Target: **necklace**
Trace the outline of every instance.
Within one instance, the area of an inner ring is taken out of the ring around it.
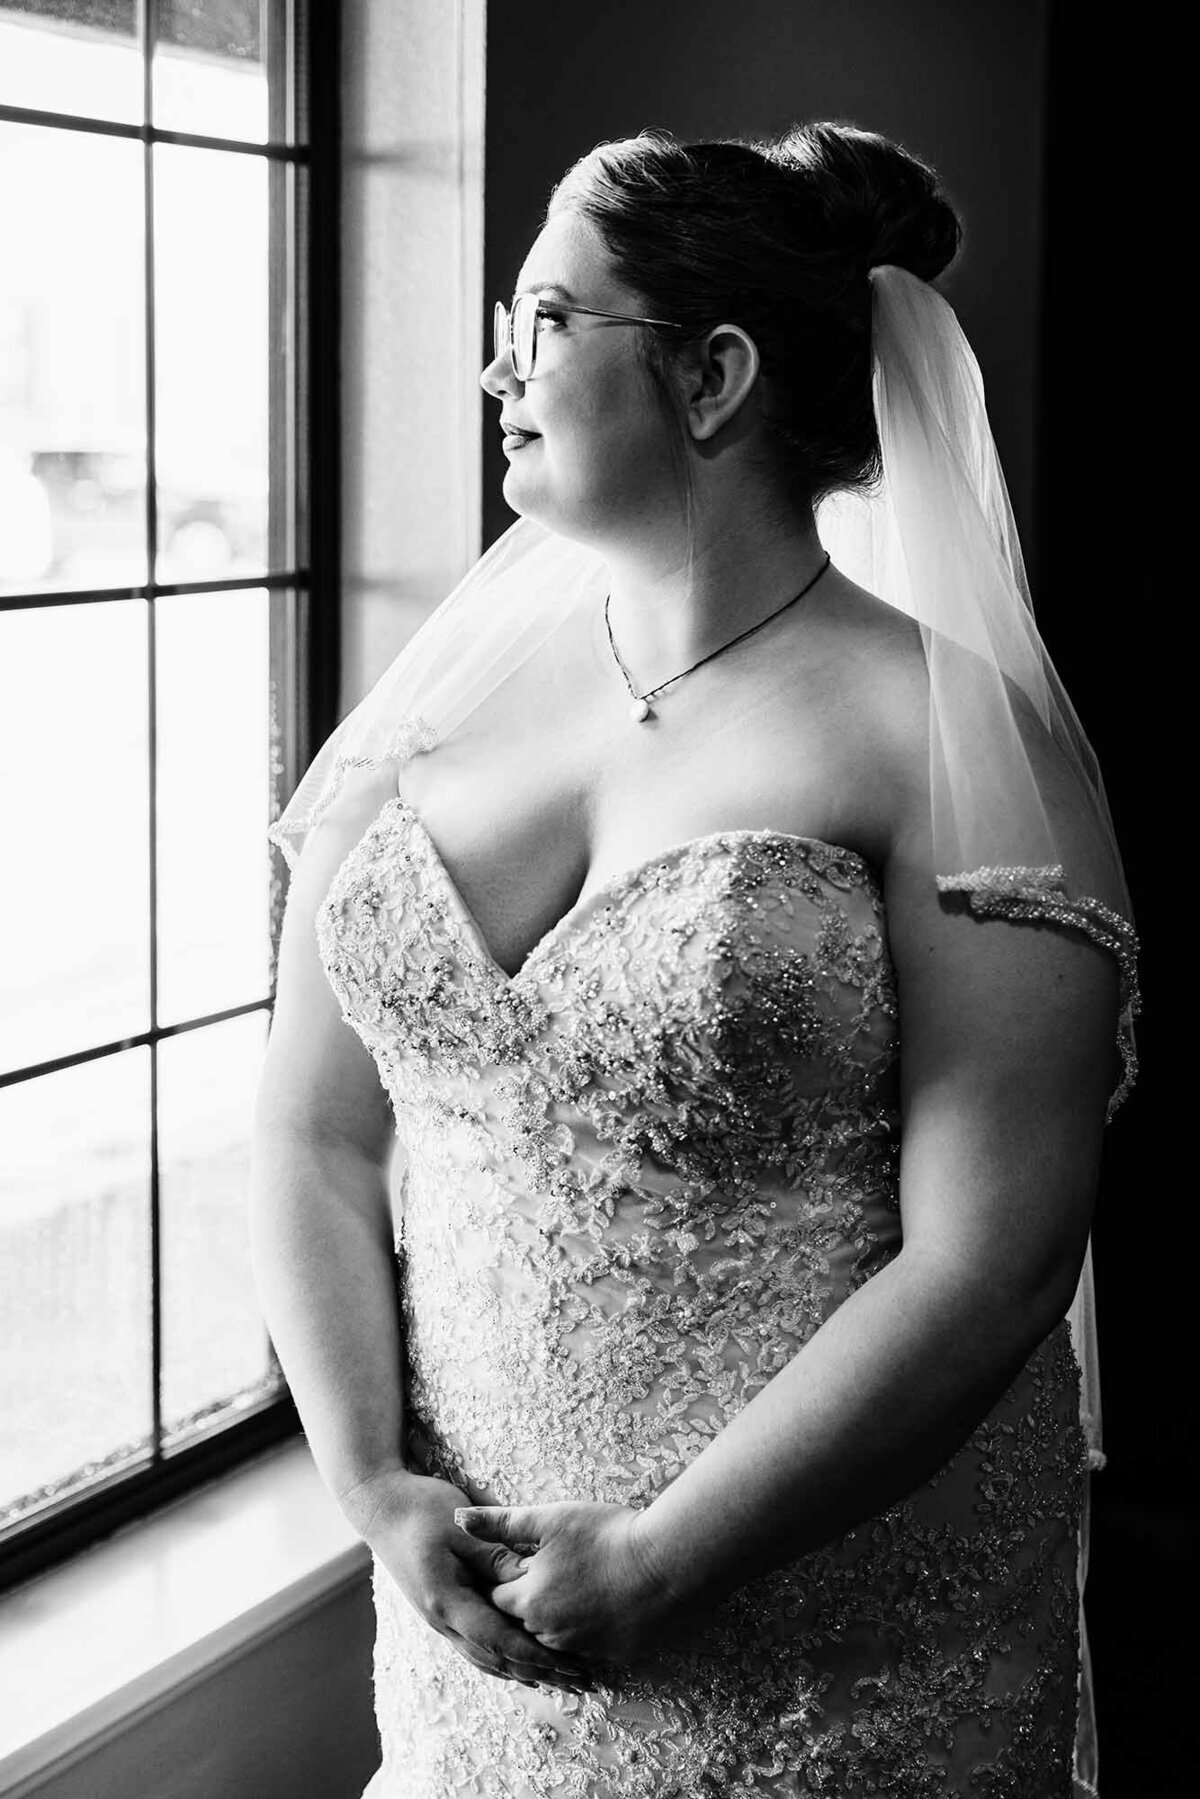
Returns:
[[[609,616],[610,595],[605,595],[604,616],[610,649],[624,679],[631,698],[630,716],[633,721],[640,723],[653,716],[649,702],[668,687],[758,631],[805,596],[830,566],[830,555],[826,553],[823,563],[811,579],[794,595],[779,608],[677,674],[643,693],[637,693],[627,670],[616,648]]]

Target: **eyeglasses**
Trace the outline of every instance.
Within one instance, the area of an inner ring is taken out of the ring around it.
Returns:
[[[539,318],[571,313],[600,318],[619,323],[655,325],[674,330],[686,329],[677,323],[543,300],[535,293],[524,293],[514,300],[511,313],[503,302],[497,301],[494,310],[494,354],[498,358],[508,352],[514,376],[521,382],[527,381],[533,373],[536,361]]]

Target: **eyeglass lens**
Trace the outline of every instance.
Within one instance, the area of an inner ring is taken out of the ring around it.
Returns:
[[[537,296],[533,294],[520,295],[514,303],[511,314],[502,302],[497,302],[494,311],[494,353],[497,358],[509,352],[514,375],[519,380],[526,381],[532,372],[536,346]]]

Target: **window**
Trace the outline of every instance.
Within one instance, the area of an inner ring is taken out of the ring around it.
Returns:
[[[337,624],[335,411],[336,21],[297,0],[0,0],[0,966],[0,1580],[18,1578],[295,1426],[295,1415],[255,1305],[245,1223],[250,1115],[269,1019],[285,869],[264,833],[336,714]]]

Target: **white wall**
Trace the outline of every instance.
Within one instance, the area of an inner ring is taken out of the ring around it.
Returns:
[[[368,1576],[364,1574],[311,1610],[174,1693],[150,1710],[142,1711],[79,1762],[19,1787],[19,1799],[358,1799],[379,1763],[379,1744],[373,1721],[370,1656],[373,1622]]]
[[[345,174],[343,307],[344,599],[342,713],[356,701],[479,553],[481,394],[477,381],[482,305],[484,34],[485,0],[348,0],[343,9]]]

